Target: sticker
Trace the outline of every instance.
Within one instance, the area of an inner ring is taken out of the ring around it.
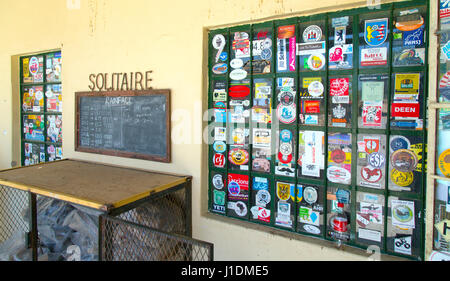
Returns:
[[[350,191],[343,189],[338,188],[336,192],[336,198],[338,202],[339,203],[346,204],[350,203]]]
[[[244,85],[236,85],[229,88],[229,96],[233,98],[239,99],[243,99],[249,95],[250,93],[250,89],[248,86]]]
[[[344,54],[343,47],[341,46],[333,46],[329,51],[329,61],[332,62],[340,62],[344,61]]]
[[[213,184],[215,188],[219,189],[219,190],[223,188],[224,186],[224,182],[221,174],[217,174],[213,176],[212,181]]]
[[[344,99],[333,99],[333,103],[337,103],[343,101],[345,102],[343,103],[348,103],[349,89],[350,85],[349,82],[349,78],[333,78],[335,79],[330,79],[330,95],[334,97],[335,96],[345,96],[348,98]]]
[[[440,170],[443,174],[444,176],[449,177],[450,177],[450,149],[447,149],[439,155],[438,161],[438,165]]]
[[[270,221],[270,210],[260,206],[253,206],[250,210],[253,216],[253,219],[263,221],[269,223]]]
[[[381,233],[380,231],[373,230],[361,228],[359,228],[358,231],[358,238],[368,240],[380,243],[382,238]]]
[[[370,183],[375,183],[381,180],[382,178],[382,172],[380,169],[376,168],[366,167],[362,167],[361,170],[361,175],[364,180]]]
[[[288,91],[283,91],[279,93],[278,96],[280,103],[284,106],[289,106],[293,105],[294,101],[294,94]]]
[[[234,39],[232,43],[232,49],[235,53],[235,58],[246,58],[250,57],[250,46],[249,35],[245,32],[235,32],[234,35]]]
[[[290,142],[292,139],[292,135],[291,131],[285,129],[280,132],[280,140],[283,142]]]
[[[317,81],[312,81],[308,86],[308,92],[310,96],[315,97],[319,97],[323,94],[324,90],[324,88],[323,84],[319,81],[315,80]]]
[[[409,13],[409,15],[405,15],[404,17],[404,21],[402,16],[398,17],[395,27],[399,30],[404,32],[416,30],[423,26],[424,24],[424,20],[422,16],[420,14],[416,13],[412,14],[413,13]],[[415,12],[419,10],[413,10]]]
[[[322,69],[325,65],[325,57],[321,54],[319,53],[314,54],[310,55],[307,61],[308,68],[314,71],[317,71]]]
[[[395,54],[394,62],[395,66],[408,65],[423,65],[425,60],[425,48],[411,48],[407,49],[402,49],[402,51]]]
[[[402,187],[406,187],[411,185],[414,179],[413,173],[411,172],[402,172],[395,169],[392,169],[392,170],[390,174],[391,180],[397,185]]]
[[[411,255],[411,248],[412,239],[411,235],[397,235],[400,237],[395,237],[394,240],[394,252],[409,255]]]
[[[246,150],[239,148],[234,148],[230,150],[229,157],[229,161],[238,166],[247,164],[249,160],[249,154]]]
[[[403,46],[406,47],[413,47],[422,45],[424,42],[424,29],[422,28],[419,29],[411,31],[405,31],[403,34]]]
[[[229,202],[228,208],[230,209],[232,209],[236,212],[237,215],[242,217],[247,215],[247,206],[244,202],[240,201],[236,202]],[[230,204],[231,204],[231,208],[230,208]]]
[[[320,226],[319,217],[320,219],[320,213],[312,210],[313,209],[304,206],[300,206],[298,216],[300,224],[301,223],[312,224],[310,225]]]
[[[268,203],[269,204],[271,200],[271,196],[269,192],[266,190],[258,190],[257,194],[256,192],[255,202],[257,206],[266,207]]]
[[[378,46],[382,44],[386,41],[387,36],[388,22],[388,18],[381,18],[383,19],[379,19],[367,20],[365,21],[364,34],[364,38],[366,43],[370,46],[374,47]]]
[[[225,63],[218,63],[213,66],[212,70],[214,74],[225,74],[227,72],[228,68],[227,64]]]
[[[369,158],[368,161],[370,165],[374,168],[381,168],[383,167],[385,162],[385,157],[380,153],[376,152],[369,154]]]
[[[351,173],[346,169],[341,167],[335,166],[329,166],[327,169],[327,179],[332,182],[337,183],[339,183],[348,184],[351,179]]]
[[[289,200],[291,192],[291,188],[292,184],[287,183],[277,182],[277,191],[276,193],[279,200],[285,201]]]
[[[214,151],[218,153],[222,153],[226,151],[226,146],[225,142],[221,141],[216,141],[215,143],[214,141],[213,147]]]
[[[419,103],[392,103],[391,112],[391,116],[394,117],[400,117],[419,118],[420,116],[420,107]]]
[[[232,173],[228,174],[228,198],[231,200],[247,200],[248,198],[249,177],[247,175],[231,174]]]
[[[226,43],[225,37],[221,34],[217,34],[213,37],[212,41],[212,45],[214,49],[218,50],[215,60],[217,62],[218,62]]]
[[[241,68],[244,64],[243,60],[238,58],[236,58],[230,61],[230,66],[235,69],[237,69]],[[236,79],[239,80],[241,79]]]
[[[280,122],[287,124],[293,123],[296,119],[296,107],[292,105],[290,106],[284,106],[284,105],[280,103],[277,107],[277,116]]]
[[[225,157],[224,155],[219,153],[215,153],[213,157],[213,162],[215,167],[223,168],[225,165]]]
[[[295,25],[291,25],[289,26],[282,26],[278,27],[277,48],[277,71],[281,72],[286,71],[296,71],[296,44],[295,29]]]
[[[379,48],[369,48],[361,49],[361,66],[377,66],[386,65],[387,63],[387,48],[385,47],[381,47]]]
[[[321,231],[320,230],[318,227],[308,224],[304,224],[306,225],[303,225],[304,230],[309,233],[314,234],[320,234]]]
[[[322,31],[320,27],[316,25],[310,25],[304,30],[303,35],[303,41],[306,42],[315,42],[321,40],[322,36]]]
[[[415,228],[415,224],[414,217],[415,219],[414,210],[414,202],[412,201],[396,200],[392,200],[391,205],[392,203],[392,225],[404,229],[413,229]]]
[[[398,149],[400,150],[396,150],[392,155],[391,153],[390,161],[392,165],[392,167],[401,172],[408,173],[408,172],[412,172],[417,167],[418,161],[418,157],[413,151],[405,149]]]
[[[277,215],[275,224],[284,227],[292,227],[291,212],[291,204],[286,202],[280,201],[277,204]]]
[[[213,196],[214,204],[221,206],[225,206],[225,202],[226,192],[224,191],[213,190]]]
[[[396,137],[391,137],[390,143],[390,147],[392,151],[395,151],[401,149],[409,149],[410,147],[410,140],[403,136],[394,136]]]
[[[305,187],[303,193],[303,197],[307,203],[312,204],[316,203],[318,198],[317,190],[315,188],[311,187]]]
[[[338,163],[338,164],[342,163],[346,160],[346,156],[345,152],[340,149],[336,149],[332,151],[331,154],[330,159],[331,157],[331,162]]]
[[[242,69],[235,69],[230,72],[230,78],[233,80],[242,80],[246,78],[247,76],[247,71],[246,71]]]
[[[29,64],[29,72],[33,75],[37,74],[39,70],[39,61],[37,57],[34,56],[30,58]]]

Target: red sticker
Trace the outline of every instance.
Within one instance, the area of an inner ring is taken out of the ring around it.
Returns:
[[[216,167],[218,167],[223,168],[225,165],[225,156],[222,154],[221,154],[218,153],[214,154],[213,158],[213,162]]]
[[[310,101],[306,100],[304,103],[305,113],[320,113],[320,101]]]
[[[420,105],[417,103],[393,103],[392,106],[391,111],[391,115],[394,117],[408,117],[419,118],[420,116]]]
[[[330,95],[333,96],[348,96],[349,94],[349,78],[337,78],[335,79],[330,79]]]
[[[229,88],[229,96],[233,98],[240,99],[247,97],[250,93],[250,88],[247,86],[241,85],[237,85]]]

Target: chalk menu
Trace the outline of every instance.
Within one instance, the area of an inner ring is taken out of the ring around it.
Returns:
[[[76,151],[103,154],[123,157],[143,159],[164,162],[170,162],[170,90],[145,90],[141,91],[88,92],[76,92],[77,131],[76,136]]]

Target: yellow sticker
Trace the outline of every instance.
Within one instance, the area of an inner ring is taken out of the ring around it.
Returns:
[[[277,182],[277,196],[280,200],[284,201],[287,201],[290,197],[290,185],[289,183],[285,183]]]
[[[395,169],[392,169],[390,176],[392,181],[397,185],[402,187],[406,187],[413,183],[414,177],[412,172],[402,172]]]
[[[450,177],[450,149],[448,149],[443,152],[440,155],[438,159],[438,165],[440,170],[446,177]]]

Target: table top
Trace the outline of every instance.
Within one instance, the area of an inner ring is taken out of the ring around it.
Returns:
[[[154,193],[161,192],[191,180],[191,176],[187,176],[151,171],[72,159],[65,159],[58,161],[50,162],[24,167],[19,167],[0,171],[0,185],[6,186],[65,201],[100,210],[107,211],[120,207],[144,198]]]

